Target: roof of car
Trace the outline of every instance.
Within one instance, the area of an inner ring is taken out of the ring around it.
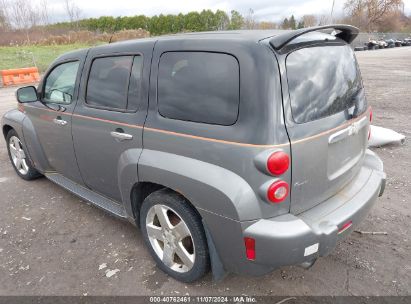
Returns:
[[[211,39],[216,40],[220,39],[227,40],[240,40],[248,42],[256,42],[278,35],[289,32],[288,30],[233,30],[229,31],[198,32],[171,34],[172,35],[156,36],[145,38],[133,39],[90,47],[93,49],[109,49],[114,48],[117,46],[129,46],[148,41],[159,41],[187,39],[191,39],[195,40],[200,39]],[[89,48],[82,49],[73,51],[66,53],[59,57],[59,60],[64,60],[79,56],[85,56]]]
[[[238,30],[222,31],[200,32],[181,33],[161,36],[157,36],[146,38],[134,39],[112,43],[91,47],[94,49],[106,50],[116,48],[116,46],[123,47],[132,46],[136,44],[143,43],[149,41],[160,41],[185,40],[202,40],[207,39],[212,40],[239,41],[243,41],[247,43],[256,43],[262,40],[270,39],[270,44],[275,39],[279,41],[279,43],[285,44],[289,40],[293,39],[293,35],[297,34],[297,36],[305,33],[306,29],[305,29],[295,31],[291,30]],[[71,52],[60,57],[65,58],[75,55],[76,52]],[[308,32],[308,37],[315,37]],[[310,28],[312,32],[318,28]],[[330,34],[321,34],[325,36]],[[301,34],[297,33],[302,30]],[[77,53],[79,56],[81,51]]]
[[[220,31],[198,32],[191,32],[183,33],[171,34],[160,36],[156,36],[145,38],[134,39],[112,43],[103,46],[109,47],[111,45],[117,45],[121,44],[124,45],[131,44],[148,41],[160,41],[175,40],[188,39],[192,40],[203,39],[211,39],[216,40],[220,39],[227,40],[241,40],[249,42],[257,42],[262,40],[268,38],[289,32],[289,30],[231,30],[229,31]]]
[[[221,40],[243,41],[249,43],[256,43],[264,39],[279,35],[284,33],[291,32],[288,30],[232,30],[230,31],[223,31],[201,32],[194,32],[173,34],[161,36],[156,36],[145,38],[141,38],[122,41],[90,47],[93,49],[108,50],[120,46],[125,47],[150,41],[158,41],[187,40],[202,40],[206,39],[215,40],[223,39]],[[69,52],[60,57],[64,58],[75,55],[75,52]],[[85,50],[91,49],[89,48]]]
[[[179,39],[183,38],[202,39],[206,38],[215,39],[236,39],[247,40],[255,42],[268,38],[289,32],[289,30],[233,30],[229,31],[222,31],[202,32],[198,32],[182,33],[157,37],[158,40]]]

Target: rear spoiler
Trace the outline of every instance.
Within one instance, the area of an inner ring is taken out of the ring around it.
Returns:
[[[332,30],[339,31],[335,36],[349,43],[350,43],[357,37],[359,33],[359,29],[353,26],[347,25],[324,25],[326,26],[321,26],[305,28],[291,31],[274,37],[270,39],[270,43],[273,48],[278,51],[280,50],[296,38],[307,33],[317,31],[328,30]]]

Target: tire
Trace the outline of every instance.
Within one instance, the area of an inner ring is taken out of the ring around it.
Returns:
[[[41,176],[41,175],[33,166],[30,160],[27,156],[27,153],[24,148],[18,135],[15,130],[10,130],[7,134],[6,139],[7,147],[9,158],[16,172],[22,179],[27,180],[32,180],[37,178]]]
[[[161,189],[150,194],[143,202],[140,212],[140,225],[145,243],[157,265],[160,269],[172,277],[180,281],[187,283],[193,282],[204,276],[210,270],[210,262],[206,236],[204,230],[200,216],[197,213],[191,206],[187,200],[180,195],[168,189]]]

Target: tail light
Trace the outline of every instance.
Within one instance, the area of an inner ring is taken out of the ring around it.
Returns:
[[[248,260],[255,260],[256,255],[255,246],[255,239],[247,237],[245,237],[244,240],[246,252],[246,256]]]
[[[285,152],[281,151],[277,151],[272,154],[269,157],[267,161],[267,168],[270,173],[274,175],[280,175],[284,173],[288,170],[289,166],[289,157]]]
[[[284,201],[287,196],[288,196],[289,190],[289,186],[287,182],[281,180],[274,182],[268,189],[267,193],[267,197],[270,202],[278,204]]]

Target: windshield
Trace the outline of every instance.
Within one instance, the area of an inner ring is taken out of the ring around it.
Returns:
[[[343,46],[326,46],[306,48],[298,50],[288,55],[286,63],[288,83],[291,102],[292,114],[295,122],[299,123],[303,123],[326,117],[349,109],[356,105],[355,111],[357,115],[366,110],[366,101],[362,86],[361,78],[357,63],[353,51],[347,44]]]

